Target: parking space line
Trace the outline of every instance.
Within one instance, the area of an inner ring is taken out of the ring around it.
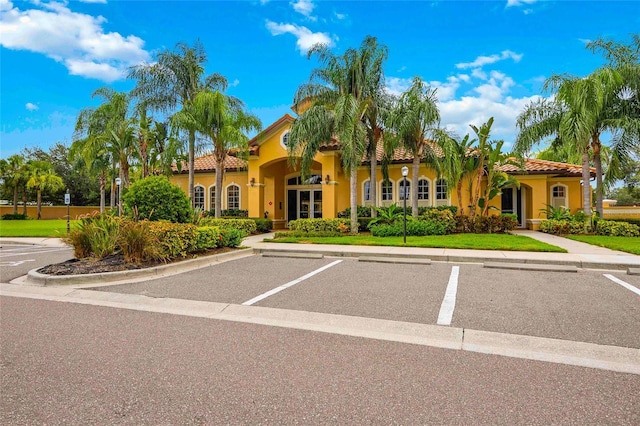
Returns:
[[[292,286],[313,276],[337,264],[342,262],[342,260],[338,260],[326,265],[303,276],[271,290],[253,298],[241,304],[247,306],[251,305],[283,290]]]
[[[610,274],[603,274],[605,277],[614,282],[620,285],[637,294],[640,296],[640,289],[637,288],[630,284],[625,282]]]
[[[459,266],[453,266],[442,304],[439,313],[437,323],[439,325],[450,325],[452,320],[453,314],[455,308],[459,271]]]
[[[63,248],[60,248],[48,250],[36,251],[24,253],[12,253],[0,254],[0,258],[11,257],[20,256],[31,255],[35,255],[43,253],[56,252],[58,251],[69,250],[68,246]]]

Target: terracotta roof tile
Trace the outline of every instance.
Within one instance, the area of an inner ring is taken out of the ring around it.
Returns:
[[[536,159],[525,159],[524,163],[525,167],[524,171],[517,166],[509,164],[504,165],[499,168],[500,170],[510,174],[516,174],[525,172],[532,174],[556,174],[564,176],[581,176],[582,172],[581,165],[576,165],[558,162]],[[595,176],[595,168],[590,168],[590,173],[592,177]]]
[[[194,168],[196,172],[210,172],[215,171],[215,163],[213,154],[209,154],[195,159],[195,164]],[[228,156],[225,160],[225,170],[236,170],[246,168],[246,161],[233,156]],[[183,161],[181,172],[182,174],[188,173],[188,164]],[[174,173],[178,173],[177,167],[173,164],[172,169]]]

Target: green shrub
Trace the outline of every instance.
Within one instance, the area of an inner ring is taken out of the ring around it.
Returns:
[[[327,219],[315,218],[313,219],[299,219],[290,221],[288,224],[289,229],[293,231],[310,232],[342,232],[343,227],[350,227],[349,219],[333,218]]]
[[[640,226],[640,219],[630,218],[607,218],[606,221],[624,222],[635,225]]]
[[[409,236],[445,235],[446,231],[445,226],[440,223],[427,220],[408,220],[406,224],[406,235]],[[402,221],[398,221],[391,224],[383,224],[373,225],[371,228],[372,235],[377,237],[404,236],[404,224]]]
[[[610,236],[639,237],[640,235],[640,228],[638,225],[632,224],[625,222],[621,222],[605,220],[598,220],[595,233],[599,235]]]
[[[240,209],[224,209],[222,210],[221,211],[221,216],[224,217],[236,217],[247,218],[248,216],[248,210]],[[206,215],[208,217],[215,217],[215,210],[209,210]]]
[[[216,226],[222,229],[227,229],[232,228],[240,230],[244,233],[244,238],[248,235],[256,233],[257,226],[255,219],[245,219],[223,218],[218,219],[210,217],[205,217],[200,220],[200,226]]]
[[[363,206],[359,205],[358,207],[357,205],[357,216],[358,218],[369,217],[371,216],[371,207],[369,206]],[[350,218],[350,207],[346,209],[337,213],[337,217],[340,218]]]
[[[266,233],[270,232],[273,228],[273,222],[271,219],[265,218],[255,218],[251,219],[254,220],[256,224],[256,233]]]
[[[0,217],[0,220],[27,220],[32,219],[27,216],[28,215],[22,214],[16,214],[8,213],[10,214],[5,214]]]
[[[456,226],[456,220],[453,212],[449,209],[445,209],[429,208],[418,218],[421,220],[425,220],[442,224],[444,227],[447,234],[451,233],[455,230]]]
[[[367,217],[358,217],[358,231],[360,232],[364,232],[369,231],[369,225],[373,218]]]
[[[149,231],[157,242],[158,258],[165,260],[182,257],[186,257],[190,253],[197,251],[198,228],[194,224],[174,223],[166,221],[155,221],[149,223]]]
[[[93,215],[81,218],[69,235],[65,242],[73,247],[74,251],[74,255],[78,258],[91,257],[104,258],[117,252],[121,219],[106,213],[101,215]]]
[[[558,220],[548,219],[540,222],[540,226],[539,231],[555,235],[580,234],[584,233],[589,230],[587,223],[569,220]]]
[[[510,214],[500,214],[502,215],[479,216],[472,217],[464,215],[455,217],[456,225],[455,231],[459,233],[477,233],[481,234],[488,233],[506,233],[516,228],[518,224],[516,215]]]
[[[219,247],[238,247],[241,243],[243,239],[246,235],[242,230],[235,228],[229,228],[225,229],[221,229],[221,243]]]
[[[222,233],[220,228],[215,226],[206,226],[197,228],[196,247],[196,251],[203,251],[216,248],[222,246]]]
[[[137,264],[157,257],[157,250],[158,242],[154,239],[153,235],[149,230],[149,221],[139,221],[123,220],[121,224],[118,240],[118,244],[126,262]]]
[[[160,220],[166,220],[175,223],[188,223],[193,221],[191,204],[187,196],[178,186],[174,185],[165,176],[150,176],[132,184],[123,196],[123,201],[125,213],[131,217],[137,214],[137,218],[155,221]]]
[[[294,238],[317,237],[340,237],[346,235],[342,233],[334,231],[313,231],[309,232],[299,231],[283,231],[279,232],[276,232],[274,237],[275,239],[284,238]]]

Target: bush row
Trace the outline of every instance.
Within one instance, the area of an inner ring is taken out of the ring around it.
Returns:
[[[199,220],[199,226],[216,226],[220,227],[224,229],[231,228],[238,229],[246,233],[247,235],[256,233],[257,229],[257,222],[253,219],[249,219],[219,218],[205,217]]]
[[[548,219],[540,222],[540,226],[539,231],[555,235],[582,234],[590,231],[590,226],[587,222],[583,222],[572,220],[564,220]]]
[[[596,227],[596,234],[600,235],[609,236],[640,237],[640,226],[633,224],[625,222],[612,221],[606,220],[598,220]]]
[[[168,260],[185,257],[190,254],[215,248],[239,246],[243,238],[247,235],[244,231],[234,228],[223,228],[216,226],[208,226],[198,227],[192,224],[173,223],[166,221],[134,221],[130,219],[106,215],[83,217],[71,231],[65,242],[73,247],[75,257],[80,258],[92,257],[101,258],[122,252],[127,262],[138,263],[150,260]]]
[[[288,226],[291,231],[297,231],[309,233],[312,232],[332,232],[339,233],[348,231],[350,224],[348,219],[334,218],[326,219],[313,218],[309,219],[301,219],[293,220],[288,223]]]
[[[476,216],[472,218],[469,216],[455,216],[457,234],[458,233],[477,233],[482,234],[505,233],[512,231],[518,226],[517,216],[513,214],[500,214],[502,215]]]
[[[430,220],[417,220],[407,220],[406,227],[406,236],[412,236],[445,235],[447,232],[444,225]],[[371,226],[371,234],[377,237],[404,236],[404,223],[401,221],[397,221],[392,224],[382,224]]]
[[[442,206],[434,207],[420,206],[418,209],[418,215],[421,216],[425,215],[427,212],[432,210],[443,211],[447,210],[452,212],[451,213],[455,216],[457,212],[457,206]],[[371,206],[366,206],[358,205],[357,208],[357,214],[358,218],[367,218],[371,217]],[[346,208],[346,209],[337,213],[338,218],[350,218],[350,208]],[[407,215],[412,215],[412,207],[407,205]],[[381,207],[377,210],[387,211],[390,207]],[[402,212],[404,207],[400,206],[396,206],[394,203],[394,208],[398,208]]]
[[[24,214],[19,214],[7,213],[9,214],[5,214],[0,217],[0,220],[28,220],[33,219]]]

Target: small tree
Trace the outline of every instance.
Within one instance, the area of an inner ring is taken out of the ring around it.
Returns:
[[[64,186],[62,179],[54,173],[52,166],[48,163],[43,161],[35,161],[33,160],[28,162],[26,167],[27,173],[27,180],[26,184],[28,188],[36,189],[37,199],[37,219],[41,219],[42,190],[51,190],[56,191],[62,189]]]
[[[124,209],[126,214],[132,216],[137,215],[138,219],[159,220],[167,220],[176,223],[189,223],[192,217],[192,213],[189,200],[184,192],[178,186],[171,184],[166,176],[151,176],[144,179],[137,181],[130,186],[128,190],[123,196]]]

